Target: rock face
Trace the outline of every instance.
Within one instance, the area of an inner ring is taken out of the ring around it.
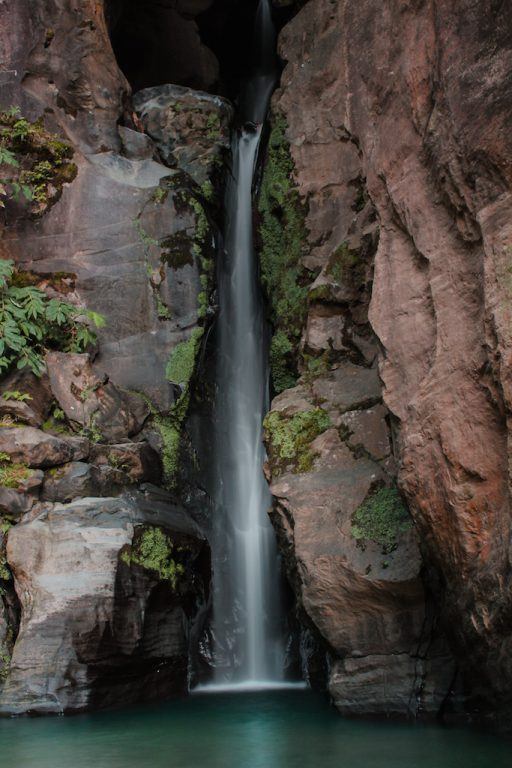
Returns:
[[[186,692],[190,624],[207,595],[209,580],[209,558],[207,546],[199,533],[178,510],[139,499],[88,499],[65,505],[49,506],[10,530],[7,552],[21,606],[21,623],[9,671],[0,699],[0,710],[3,714],[72,712]]]
[[[0,541],[0,685],[4,712],[58,712],[85,709],[185,691],[187,659],[197,609],[209,586],[202,538],[190,523],[176,531],[179,492],[190,501],[194,493],[178,487],[178,477],[191,451],[185,425],[201,339],[214,314],[214,271],[217,234],[213,189],[221,193],[225,145],[231,114],[228,102],[183,88],[173,95],[176,110],[201,116],[208,101],[209,135],[194,154],[198,128],[184,121],[171,126],[166,105],[151,107],[152,120],[159,128],[156,147],[133,108],[130,86],[116,60],[111,39],[124,66],[126,47],[118,48],[119,36],[134,14],[149,21],[138,29],[143,44],[153,32],[165,36],[171,28],[184,44],[181,53],[166,40],[167,68],[162,80],[151,79],[162,62],[143,54],[148,68],[136,88],[170,81],[207,88],[217,79],[217,59],[201,41],[193,18],[210,3],[150,4],[109,2],[9,2],[3,4],[0,43],[4,56],[0,111],[15,105],[30,122],[42,116],[46,129],[71,144],[73,171],[40,216],[33,215],[23,201],[9,200],[2,212],[1,258],[15,260],[18,281],[42,289],[47,295],[103,315],[105,323],[86,355],[53,348],[47,355],[47,371],[40,380],[23,372],[9,372],[0,385],[0,526],[10,529],[8,553]],[[156,568],[143,568],[146,528],[155,516],[121,494],[154,484],[159,498],[158,530],[185,547],[186,563],[171,555]],[[19,606],[13,588],[13,578],[20,595],[23,628],[18,635]],[[53,656],[57,648],[62,665],[52,680]],[[185,66],[193,50],[197,59]]]
[[[503,4],[473,0],[412,3],[390,1],[378,7],[369,2],[332,4],[326,0],[310,0],[284,29],[280,38],[280,54],[287,63],[274,102],[275,113],[284,116],[297,188],[308,209],[309,250],[303,261],[309,269],[322,269],[315,286],[324,286],[326,269],[340,243],[352,244],[354,224],[369,197],[379,230],[369,318],[379,341],[379,363],[384,401],[391,412],[398,463],[398,478],[419,533],[437,599],[453,650],[463,670],[470,708],[504,713],[510,706],[510,591],[510,522],[508,436],[510,331],[509,302],[511,138],[507,130],[512,104],[508,73],[512,65],[511,20]],[[331,307],[319,312],[314,301],[309,311],[304,341],[317,355],[323,334],[337,350],[347,338],[345,312],[334,321]],[[345,678],[348,673],[357,680],[364,665],[388,677],[390,661],[369,651],[368,661],[345,661],[344,692],[358,711],[358,694]],[[346,302],[346,289],[323,290],[324,301]],[[406,680],[408,660],[399,673],[400,652],[392,659],[393,675]],[[341,676],[336,666],[330,679],[336,687]],[[316,569],[302,574],[308,584]],[[278,486],[278,512],[282,503]]]

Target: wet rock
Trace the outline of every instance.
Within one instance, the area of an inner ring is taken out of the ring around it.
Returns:
[[[146,89],[134,94],[134,105],[146,132],[154,141],[165,164],[173,168],[179,168],[191,176],[197,184],[201,185],[215,177],[219,166],[223,164],[225,155],[230,145],[230,129],[233,116],[233,109],[228,101],[217,96],[175,85],[164,85]]]
[[[313,396],[321,402],[329,403],[330,407],[337,408],[340,412],[368,406],[381,399],[382,394],[378,371],[376,368],[368,368],[346,361],[337,366],[329,373],[315,380],[312,386]]]
[[[187,689],[188,629],[205,595],[209,578],[209,561],[206,544],[197,529],[180,510],[157,504],[145,507],[142,499],[86,499],[65,505],[48,506],[34,518],[10,529],[7,548],[8,558],[21,604],[21,622],[6,683],[0,697],[0,711],[4,714],[73,712],[183,693]],[[144,566],[138,543],[147,531],[166,547],[170,556],[161,561],[161,572]]]
[[[109,381],[107,376],[99,377],[92,368],[88,354],[75,354],[52,352],[47,355],[46,362],[52,390],[61,407],[69,420],[93,431],[98,431],[105,440],[113,441],[128,437],[141,431],[150,411],[149,406],[139,395],[121,390]]]

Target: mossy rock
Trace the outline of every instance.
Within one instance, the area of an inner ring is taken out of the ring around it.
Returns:
[[[351,534],[363,547],[365,542],[372,541],[381,546],[384,554],[390,553],[398,546],[398,542],[401,536],[412,528],[412,522],[407,509],[397,489],[384,487],[373,492],[353,514]]]
[[[142,567],[145,571],[150,571],[158,580],[169,582],[173,590],[177,589],[185,573],[185,565],[179,560],[182,559],[183,548],[175,544],[169,535],[160,528],[155,526],[145,526],[136,529],[132,546],[123,550],[120,556],[122,561],[130,567],[134,565]]]
[[[313,467],[315,453],[310,446],[313,440],[331,426],[330,418],[327,412],[320,408],[313,409],[297,413],[290,417],[276,411],[271,411],[264,420],[265,437],[268,445],[270,462],[274,476],[278,475],[287,469],[293,472],[302,473],[310,471]]]

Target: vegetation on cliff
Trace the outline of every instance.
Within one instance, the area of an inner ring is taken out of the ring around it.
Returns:
[[[258,206],[260,217],[259,231],[260,247],[261,279],[269,301],[271,321],[275,331],[271,344],[270,355],[272,382],[276,393],[294,385],[297,377],[296,360],[301,333],[307,313],[307,298],[310,275],[300,263],[308,240],[305,219],[306,213],[293,179],[294,166],[285,133],[286,125],[283,115],[274,115]]]
[[[393,488],[381,488],[369,496],[353,514],[351,534],[358,542],[373,541],[381,546],[384,553],[389,553],[396,548],[400,536],[411,528],[412,523],[405,505],[397,489]]]
[[[271,411],[266,417],[264,421],[265,438],[269,451],[269,457],[273,472],[276,476],[289,467],[293,472],[301,473],[309,471],[312,467],[315,456],[315,452],[311,449],[311,444],[315,438],[329,428],[330,424],[329,414],[321,408],[314,408],[310,410],[299,412],[290,417],[277,411]]]
[[[141,535],[137,537],[132,547],[121,554],[121,559],[129,566],[134,564],[156,573],[160,580],[169,581],[173,589],[177,587],[181,576],[186,572],[184,566],[175,559],[175,554],[178,550],[170,538],[165,534],[161,528],[151,526],[143,529]]]
[[[41,215],[60,197],[63,184],[73,181],[77,172],[76,165],[70,161],[74,153],[71,145],[45,129],[42,119],[31,122],[21,115],[17,106],[0,113],[0,207],[4,207],[6,199],[25,200],[28,204],[33,215]]]
[[[0,374],[15,366],[19,369],[27,367],[37,375],[41,375],[44,369],[44,354],[47,349],[75,352],[82,352],[97,339],[91,326],[100,327],[105,323],[103,317],[94,312],[77,307],[65,301],[49,297],[44,291],[33,285],[24,285],[23,273],[17,273],[12,260],[0,261]]]

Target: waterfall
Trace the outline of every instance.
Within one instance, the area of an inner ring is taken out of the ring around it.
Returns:
[[[235,133],[232,145],[233,168],[226,195],[226,221],[224,257],[219,276],[219,305],[217,365],[217,384],[215,452],[216,485],[213,547],[214,557],[213,639],[214,645],[215,683],[249,683],[278,681],[282,677],[283,655],[280,627],[280,573],[274,534],[267,513],[271,503],[271,496],[263,474],[264,450],[262,439],[262,421],[268,406],[268,338],[253,242],[252,207],[252,186],[262,127],[276,78],[275,33],[268,0],[260,0],[255,22],[254,71],[240,94],[239,122],[243,127]]]

